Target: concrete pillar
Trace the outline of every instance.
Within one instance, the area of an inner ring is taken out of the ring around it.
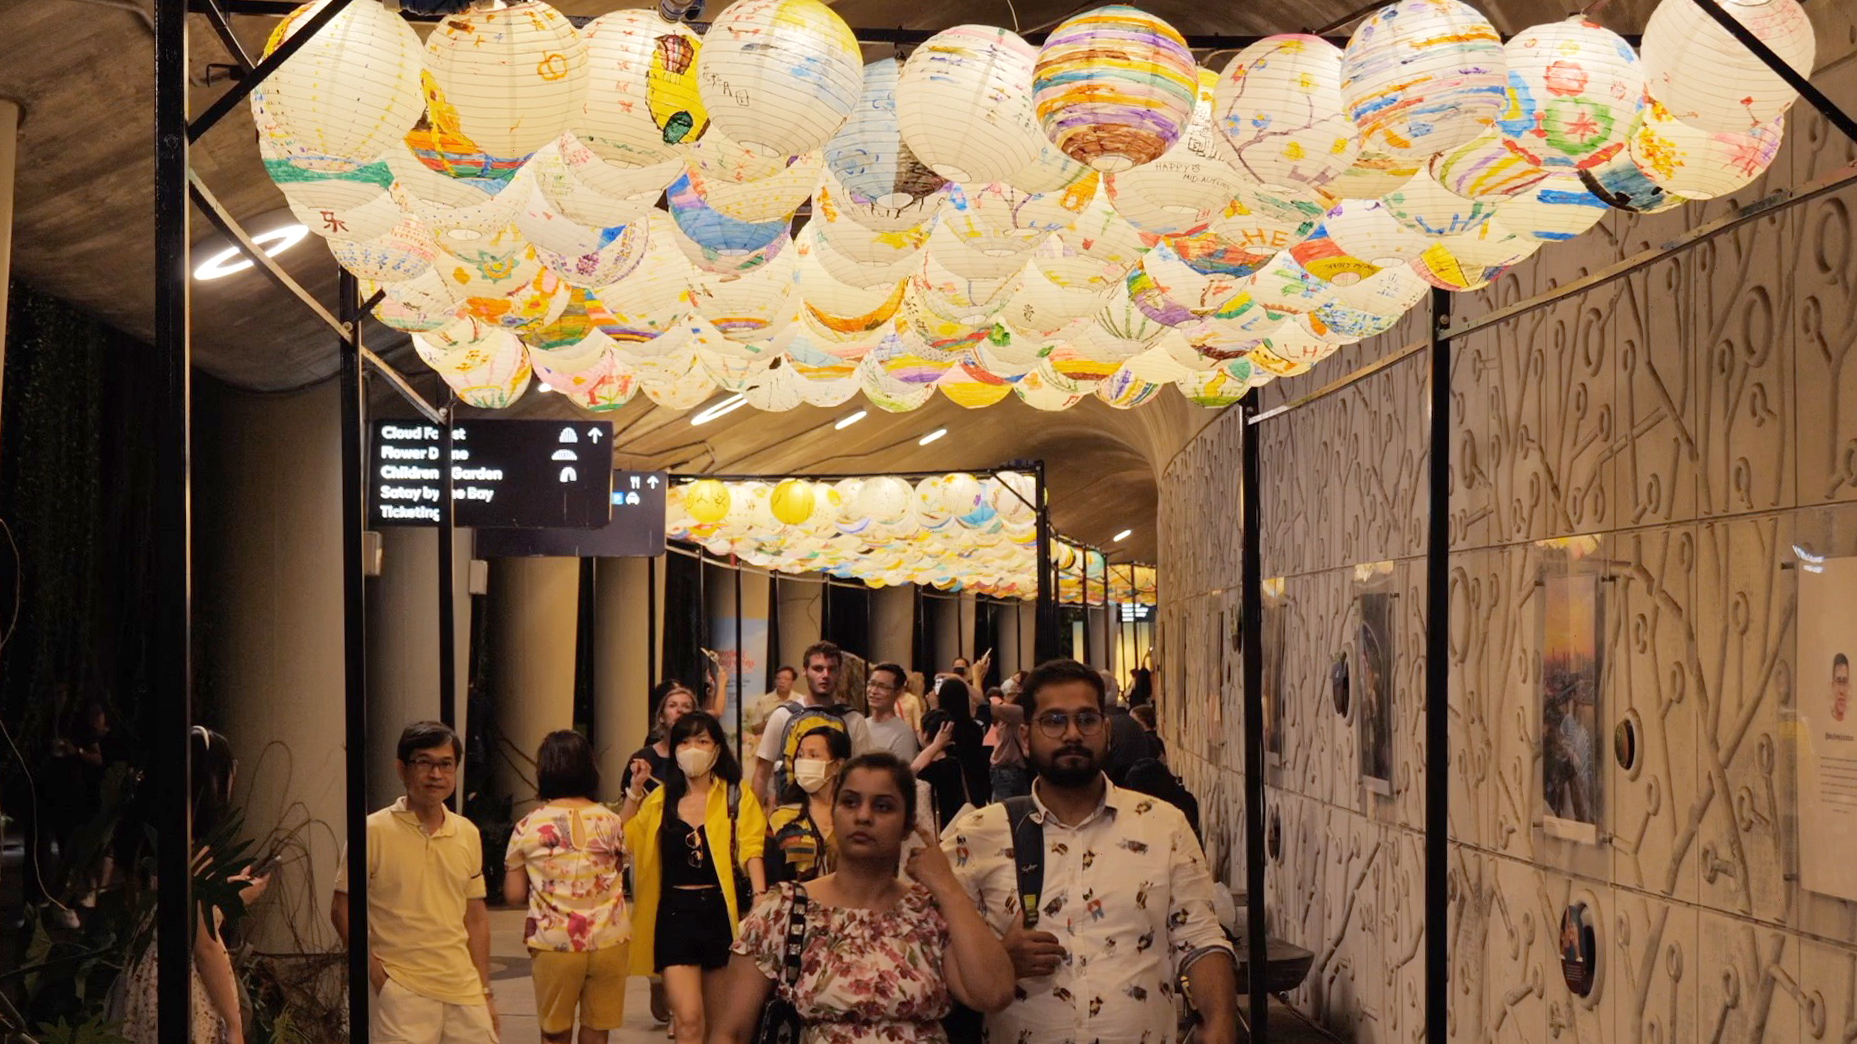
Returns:
[[[913,642],[914,622],[914,588],[908,585],[879,588],[872,592],[871,634],[869,655],[873,663],[886,662],[908,665]]]
[[[511,558],[492,561],[490,580],[490,681],[499,741],[493,753],[493,780],[498,792],[514,797],[512,817],[519,818],[535,806],[533,761],[541,739],[550,731],[572,727],[579,584],[579,559],[570,558]]]
[[[403,789],[392,771],[398,737],[406,723],[439,719],[438,534],[434,527],[384,527],[382,534],[382,574],[368,582],[369,700],[369,807],[379,807],[394,801]],[[462,736],[467,730],[468,674],[472,606],[467,584],[472,543],[469,531],[460,531],[454,543],[454,613],[457,725]]]
[[[935,672],[947,671],[956,656],[965,656],[965,644],[960,637],[960,603],[956,598],[938,593],[925,599],[925,609],[930,615],[932,642],[932,662]]]
[[[654,632],[648,620],[650,560],[639,558],[604,558],[596,562],[595,648],[594,653],[594,734],[592,738],[601,774],[602,799],[619,799],[626,783],[626,757],[645,743],[649,728],[649,691],[653,681],[649,675],[649,639]],[[656,601],[661,617],[663,600],[663,570],[656,571],[658,589]]]
[[[799,579],[783,579],[780,589],[779,604],[780,619],[779,628],[780,652],[779,663],[793,666],[802,671],[801,655],[807,647],[819,640],[823,630],[823,586],[816,582],[818,576],[809,574]]]
[[[996,662],[1001,682],[1023,667],[1022,661],[1025,654],[1020,643],[1019,602],[999,605],[996,616]]]

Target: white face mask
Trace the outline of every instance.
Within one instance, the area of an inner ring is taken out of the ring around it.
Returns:
[[[717,760],[717,750],[713,748],[704,748],[686,744],[678,749],[675,757],[679,767],[687,777],[699,777],[708,773]]]
[[[823,759],[800,758],[795,760],[794,769],[794,781],[808,794],[816,793],[826,785],[830,778],[831,762]]]

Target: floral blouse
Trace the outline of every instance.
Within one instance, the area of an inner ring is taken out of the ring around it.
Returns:
[[[567,807],[549,804],[533,810],[516,825],[506,852],[507,871],[527,873],[530,888],[529,909],[524,928],[525,945],[533,951],[581,952],[619,945],[631,938],[631,925],[623,894],[621,877],[626,859],[625,838],[619,816],[603,806]]]
[[[951,1008],[942,959],[949,940],[949,928],[925,887],[911,886],[891,910],[880,912],[807,903],[806,938],[798,981],[793,988],[782,982],[787,927],[798,884],[784,883],[766,895],[743,921],[734,952],[750,957],[805,1022],[804,1044],[945,1044],[947,1039],[939,1021]]]

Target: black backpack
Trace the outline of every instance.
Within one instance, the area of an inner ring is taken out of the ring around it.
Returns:
[[[1029,794],[1004,799],[1013,846],[1022,924],[1028,930],[1037,927],[1044,875],[1045,847],[1042,826],[1033,816],[1035,806]],[[951,1001],[951,1012],[943,1021],[943,1027],[950,1041],[980,1041],[983,1035],[984,1015],[955,1001]]]

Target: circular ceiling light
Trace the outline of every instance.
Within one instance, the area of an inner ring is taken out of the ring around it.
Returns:
[[[196,267],[193,274],[195,279],[201,281],[223,278],[252,267],[255,262],[242,256],[240,246],[234,245],[220,251]],[[303,240],[308,234],[308,228],[301,224],[289,224],[253,237],[252,243],[264,249],[266,257],[273,257]]]

